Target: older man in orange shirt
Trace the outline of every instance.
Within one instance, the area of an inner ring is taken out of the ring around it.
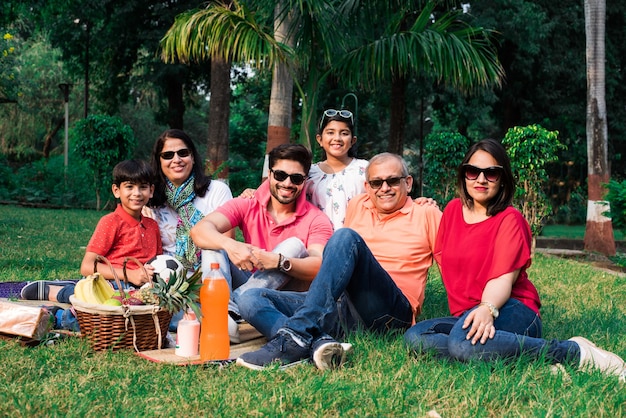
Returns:
[[[254,324],[270,341],[259,350],[241,355],[236,363],[252,369],[262,369],[277,361],[282,369],[312,359],[319,369],[339,367],[345,358],[343,346],[333,338],[340,336],[340,332],[360,326],[373,331],[383,332],[393,329],[404,330],[413,324],[421,309],[428,270],[433,260],[432,254],[442,212],[435,206],[417,204],[409,196],[413,181],[402,158],[394,154],[385,153],[372,157],[366,172],[365,193],[352,199],[348,205],[345,227],[335,232],[324,249],[322,265],[308,292],[280,292],[259,288],[239,301],[240,310],[247,310],[246,317],[259,319]]]

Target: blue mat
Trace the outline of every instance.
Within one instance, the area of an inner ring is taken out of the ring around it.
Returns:
[[[28,282],[0,282],[0,298],[20,298],[20,293],[22,289]],[[79,280],[74,280],[77,281]]]

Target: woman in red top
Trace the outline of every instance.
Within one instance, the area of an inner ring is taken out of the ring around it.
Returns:
[[[497,140],[487,139],[472,145],[459,168],[457,187],[460,197],[451,201],[444,210],[436,241],[434,255],[440,269],[452,317],[430,319],[418,323],[408,330],[405,336],[406,343],[416,351],[434,351],[443,356],[463,361],[474,359],[487,360],[517,357],[524,353],[537,358],[542,355],[551,362],[572,364],[582,368],[596,368],[610,374],[624,374],[626,366],[621,358],[597,347],[585,338],[577,337],[565,341],[541,339],[542,325],[539,312],[540,302],[536,288],[529,280],[526,270],[531,264],[531,233],[528,224],[520,212],[511,206],[515,185],[509,159],[503,146]]]

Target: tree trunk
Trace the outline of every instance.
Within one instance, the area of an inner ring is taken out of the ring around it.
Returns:
[[[230,100],[231,96],[230,89],[230,76],[231,64],[220,59],[213,58],[211,64],[211,80],[210,89],[211,95],[209,107],[209,114],[207,150],[208,170],[211,175],[217,174],[218,179],[228,179],[228,167],[227,163],[229,156],[229,130]]]
[[[167,123],[170,128],[183,130],[185,107],[183,97],[183,81],[185,78],[183,74],[185,70],[181,70],[179,71],[170,71],[165,77],[165,89],[168,103],[167,116]]]
[[[607,255],[615,255],[616,251],[611,219],[602,214],[610,209],[608,202],[603,199],[606,193],[602,183],[608,183],[610,176],[607,151],[608,147],[607,118],[605,96],[605,34],[606,4],[605,0],[585,0],[586,61],[587,65],[587,104],[586,127],[588,162],[588,202],[586,228],[584,239],[585,250],[601,253]]]
[[[43,150],[43,155],[45,159],[49,158],[51,149],[52,139],[61,128],[64,124],[65,120],[66,119],[62,118],[61,119],[57,119],[54,128],[50,132],[46,134],[44,141]]]
[[[287,64],[277,60],[274,65],[270,99],[266,153],[262,176],[265,179],[268,175],[269,170],[268,161],[268,154],[272,149],[281,144],[288,143],[291,135],[292,102],[293,86],[293,78],[289,72]],[[274,36],[276,40],[292,47],[294,46],[294,40],[291,34],[291,26],[292,20],[290,14],[285,14],[280,11],[285,7],[280,0],[275,7]]]
[[[407,77],[395,77],[392,81],[391,91],[390,120],[388,151],[403,156],[404,144],[403,140],[406,122],[406,90],[408,82]]]

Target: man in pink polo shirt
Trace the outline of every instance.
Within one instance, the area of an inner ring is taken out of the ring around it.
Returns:
[[[310,151],[300,144],[284,144],[273,149],[269,155],[270,176],[257,190],[253,198],[236,198],[229,201],[201,220],[191,231],[191,237],[200,248],[225,251],[231,265],[233,300],[236,306],[238,297],[251,288],[264,288],[302,291],[307,289],[320,267],[324,247],[333,232],[332,224],[326,215],[307,200],[304,191],[312,157]],[[243,233],[244,243],[227,237],[223,233],[238,226]],[[255,325],[255,321],[241,313],[244,319]]]
[[[384,153],[372,158],[366,171],[365,193],[353,198],[348,205],[345,227],[336,231],[325,246],[321,267],[307,292],[283,294],[265,289],[252,289],[240,297],[239,307],[247,316],[261,318],[267,327],[258,329],[271,340],[259,350],[241,355],[236,363],[252,369],[262,369],[276,362],[283,368],[311,359],[319,369],[339,367],[345,358],[344,347],[333,338],[340,338],[342,332],[360,327],[377,332],[385,332],[393,329],[404,330],[413,324],[422,307],[428,269],[432,265],[435,240],[442,212],[434,205],[420,205],[412,200],[408,194],[412,186],[412,178],[403,159],[396,154]]]

